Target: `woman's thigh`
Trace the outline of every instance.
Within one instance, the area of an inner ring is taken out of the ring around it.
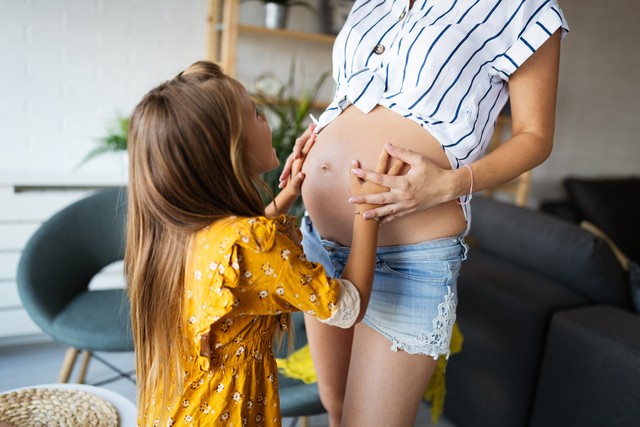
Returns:
[[[457,300],[456,285],[460,265],[466,256],[467,248],[461,237],[452,237],[411,245],[378,247],[376,268],[372,296],[363,322],[357,325],[351,347],[351,339],[336,339],[339,333],[332,335],[331,330],[320,331],[313,325],[309,331],[312,353],[321,384],[324,379],[331,383],[320,387],[338,398],[345,396],[345,425],[406,425],[412,425],[417,408],[439,357],[448,356]],[[303,225],[303,245],[309,259],[323,264],[331,276],[340,277],[350,249],[321,238],[314,229],[309,219],[305,218]],[[348,382],[345,392],[344,376],[346,372],[344,359],[349,353],[352,357],[348,363]],[[351,352],[336,351],[336,345],[350,347]],[[365,417],[365,411],[376,416],[372,418]],[[364,418],[373,424],[365,424]]]
[[[410,354],[403,351],[389,351],[389,340],[363,323],[356,325],[342,416],[341,427],[375,427],[379,426],[412,427],[421,401],[428,383],[437,365],[437,360],[429,356]]]

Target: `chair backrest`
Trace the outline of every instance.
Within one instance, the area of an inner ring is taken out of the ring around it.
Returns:
[[[29,240],[23,251],[18,265],[17,280],[19,294],[25,308],[32,318],[45,332],[49,333],[51,322],[70,300],[87,289],[93,277],[106,266],[124,258],[125,241],[126,199],[126,188],[115,188],[96,192],[64,208],[42,224]]]

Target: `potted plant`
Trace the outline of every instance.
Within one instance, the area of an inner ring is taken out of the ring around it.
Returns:
[[[265,18],[265,27],[272,29],[281,29],[286,27],[288,8],[295,6],[301,6],[313,10],[313,7],[308,3],[302,0],[262,0],[265,5],[265,9],[266,13]]]
[[[118,152],[123,153],[126,157],[127,145],[127,134],[129,122],[129,117],[127,116],[118,115],[114,122],[114,124],[109,127],[106,135],[97,140],[98,145],[87,154],[79,164],[78,167],[95,157],[102,154],[110,152]]]
[[[295,95],[295,64],[292,60],[288,81],[280,87],[275,96],[259,91],[253,94],[256,104],[264,108],[272,128],[272,143],[276,151],[277,156],[280,161],[280,167],[263,175],[263,179],[269,187],[272,194],[264,194],[265,202],[269,201],[273,194],[277,194],[280,174],[288,156],[291,152],[297,137],[301,135],[310,123],[309,115],[313,108],[319,92],[330,73],[329,71],[322,73],[318,78],[311,89],[299,95]],[[305,211],[300,197],[291,208],[290,213],[300,218]]]

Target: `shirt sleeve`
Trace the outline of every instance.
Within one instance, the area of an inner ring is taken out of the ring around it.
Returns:
[[[331,278],[326,273],[321,264],[310,262],[306,257],[300,245],[292,240],[289,233],[281,227],[277,227],[277,232],[271,247],[267,250],[255,251],[249,245],[241,244],[239,261],[240,286],[233,291],[237,298],[237,309],[240,313],[259,315],[276,314],[301,310],[322,320],[330,319],[327,323],[342,327],[351,327],[358,317],[360,306],[360,296],[354,285],[349,282]]]
[[[501,46],[501,51],[494,62],[493,69],[498,76],[504,80],[508,81],[510,76],[547,40],[559,29],[561,29],[561,38],[565,37],[569,30],[567,22],[560,8],[555,0],[545,0],[543,1],[526,1],[520,2],[517,10],[510,16],[503,35],[508,41],[506,45]]]
[[[343,328],[348,328],[354,325],[360,313],[360,297],[359,292],[353,283],[345,279],[337,279],[340,287],[340,300],[337,308],[328,319],[318,319],[323,323],[333,326]]]

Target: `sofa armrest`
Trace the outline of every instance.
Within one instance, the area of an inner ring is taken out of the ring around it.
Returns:
[[[627,176],[623,177],[610,177],[590,178],[568,177],[563,183],[569,199],[573,207],[581,218],[594,224],[610,237],[627,257],[640,263],[640,247],[636,239],[640,234],[640,223],[638,219],[640,215],[640,207],[637,202],[633,203],[640,194],[640,178],[635,176]]]
[[[557,313],[553,318],[545,351],[532,419],[532,427],[578,426],[585,427],[623,427],[640,425],[640,337],[640,316],[611,306],[592,306]]]

